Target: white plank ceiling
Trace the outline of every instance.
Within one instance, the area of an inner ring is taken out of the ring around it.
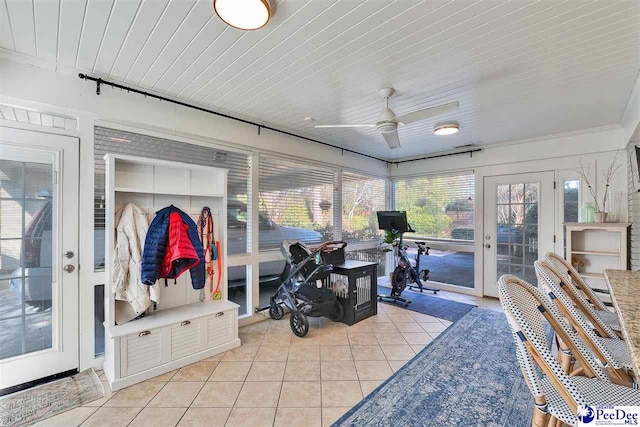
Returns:
[[[224,25],[213,13],[210,0],[0,0],[0,48],[137,86],[318,139],[385,158],[399,158],[447,150],[465,144],[488,144],[618,124],[640,68],[640,3],[636,0],[401,0],[339,1],[317,0],[280,0],[270,25],[258,31],[242,32]],[[383,104],[376,91],[388,85],[398,90],[390,105],[397,114],[455,100],[461,104],[459,113],[399,128],[402,147],[391,151],[375,129],[315,129],[304,117],[313,117],[316,123],[375,123]],[[455,136],[438,137],[431,133],[435,122],[445,119],[459,120],[462,130]]]

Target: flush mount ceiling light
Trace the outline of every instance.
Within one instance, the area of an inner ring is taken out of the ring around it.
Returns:
[[[214,10],[219,17],[227,24],[235,28],[243,30],[255,30],[261,28],[266,25],[271,17],[272,10],[270,5],[269,0],[213,0],[213,6]]]
[[[444,136],[454,134],[458,132],[460,128],[458,122],[454,121],[439,123],[434,126],[434,134],[441,136]]]

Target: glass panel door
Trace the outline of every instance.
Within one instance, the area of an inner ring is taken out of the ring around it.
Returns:
[[[52,232],[54,195],[53,190],[53,164],[8,160],[0,160],[0,360],[27,353],[52,348]]]

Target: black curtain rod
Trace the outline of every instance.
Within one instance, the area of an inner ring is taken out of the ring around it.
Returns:
[[[470,149],[463,151],[449,153],[439,154],[411,159],[396,161],[391,163],[395,165],[411,162],[431,159],[451,156],[463,154],[470,154],[470,157],[473,157],[473,153],[483,151],[479,147],[474,149]]]
[[[347,152],[379,161],[391,165],[396,165],[408,162],[470,153],[472,157],[473,152],[481,151],[481,149],[465,150],[467,151],[430,156],[407,160],[395,161],[391,161],[370,155],[346,148],[341,147],[321,141],[303,136],[279,129],[240,118],[176,100],[113,82],[81,73],[77,75],[81,79],[96,82],[96,94],[101,95],[101,86],[104,85],[153,98],[211,114],[253,126],[257,126],[259,135],[262,128],[275,132],[312,142],[325,146],[339,150],[343,153]]]

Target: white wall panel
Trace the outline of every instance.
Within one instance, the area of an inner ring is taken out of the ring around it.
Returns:
[[[57,57],[57,44],[58,38],[59,12],[60,4],[59,0],[34,0],[35,24],[37,39],[38,57],[50,61],[55,61]]]
[[[0,2],[0,47],[11,50],[15,50],[12,31],[7,8],[5,2]]]
[[[75,66],[78,49],[79,46],[87,0],[61,0],[60,13],[59,38],[58,45],[58,63],[71,67]]]
[[[11,22],[11,27],[14,37],[15,48],[18,52],[33,56],[37,55],[34,21],[33,3],[31,1],[17,0],[6,0],[6,4]]]
[[[116,0],[108,22],[103,41],[94,66],[94,71],[103,74],[109,74],[126,37],[140,5],[140,0]]]
[[[82,70],[93,70],[97,56],[98,56],[108,20],[110,16],[113,5],[113,0],[89,0],[86,10],[76,67]]]

